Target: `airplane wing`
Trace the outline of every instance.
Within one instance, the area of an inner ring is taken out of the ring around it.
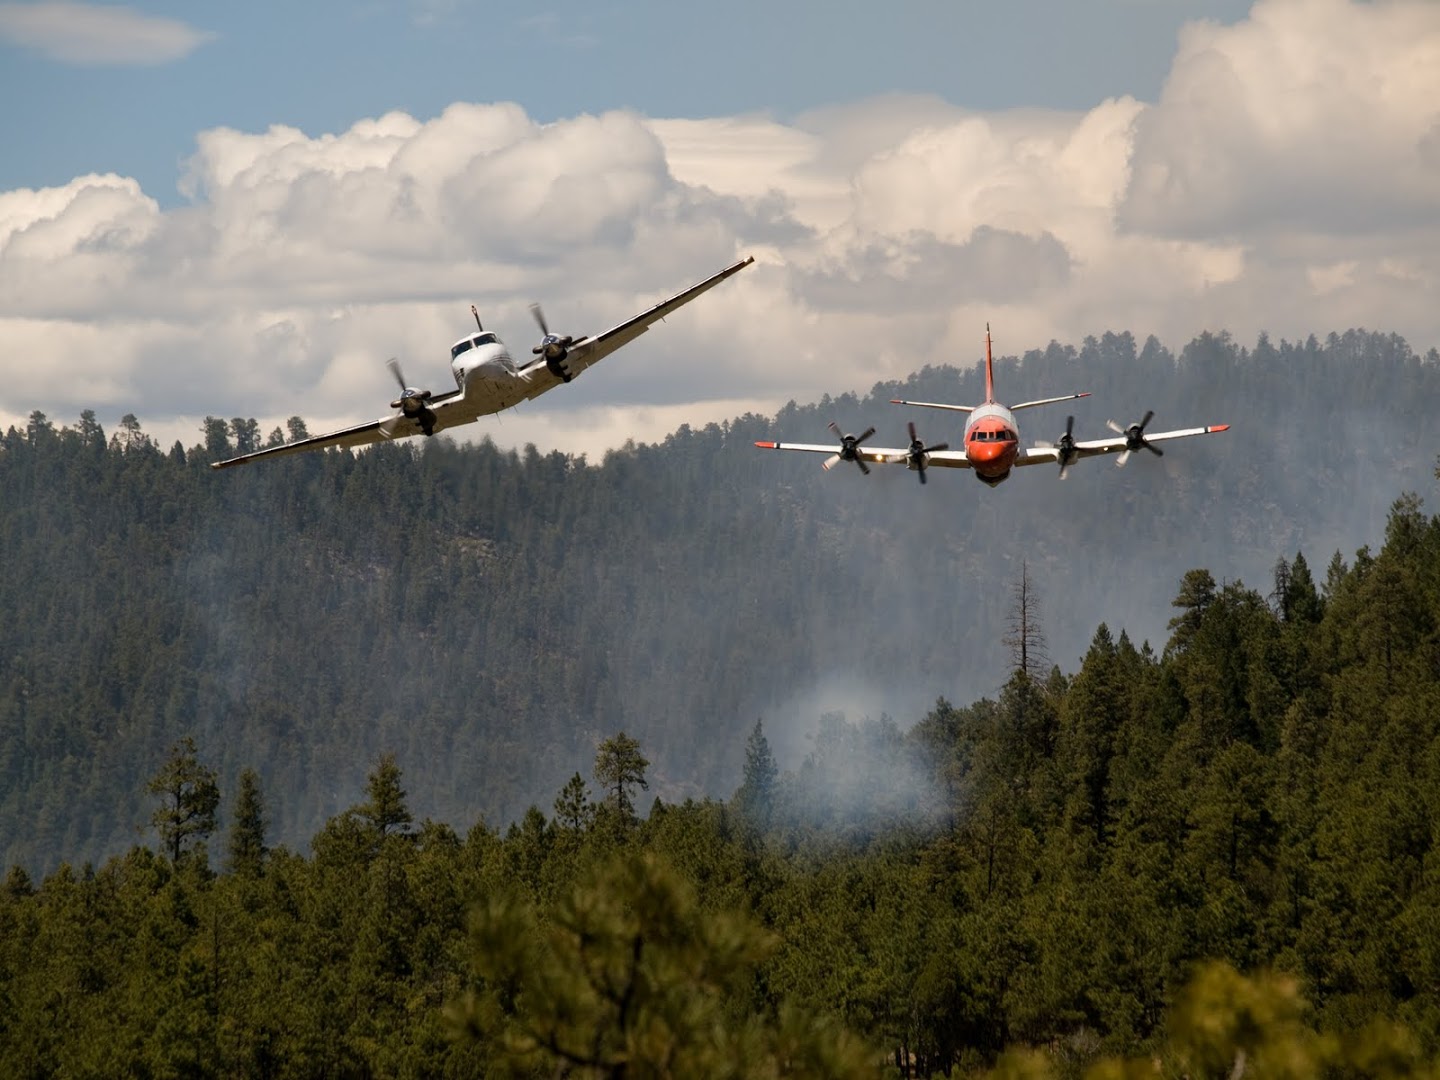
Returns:
[[[1128,442],[1126,435],[1118,434],[1113,436],[1094,440],[1077,441],[1074,447],[1081,458],[1121,452],[1127,450]],[[1228,424],[1220,424],[1143,435],[1143,443],[1151,443],[1226,431],[1230,428]]]
[[[1119,433],[1113,436],[1098,439],[1078,441],[1074,443],[1071,462],[1085,458],[1117,453],[1122,455],[1116,465],[1123,465],[1132,451],[1127,433]],[[1148,434],[1142,432],[1143,440],[1137,447],[1157,442],[1227,431],[1229,424],[1198,427]],[[1021,450],[1016,462],[1017,466],[1044,463],[1058,463],[1061,449],[1055,444],[1043,443]],[[1159,450],[1155,447],[1154,452],[1160,454]]]
[[[644,334],[652,324],[662,319],[721,282],[753,263],[753,256],[733,264],[704,280],[596,336],[579,338],[569,346],[565,364],[572,379],[606,356]],[[542,357],[527,366],[527,374],[533,371],[534,390],[527,395],[532,398],[561,383],[561,379],[548,371]]]
[[[329,448],[356,447],[425,433],[419,420],[397,411],[387,417],[238,456],[210,464],[213,469],[229,468],[255,460]],[[476,419],[463,407],[463,397],[457,390],[431,399],[428,404],[435,417],[432,434],[445,428]]]
[[[834,456],[836,460],[823,462],[822,467],[828,470],[841,462],[838,444],[805,444],[758,441],[754,445],[763,449],[786,450],[828,454]],[[873,448],[860,446],[855,449],[855,459],[865,462],[883,464],[894,464],[907,462],[910,448]],[[926,460],[927,466],[970,468],[971,464],[962,451],[951,450],[927,451]]]

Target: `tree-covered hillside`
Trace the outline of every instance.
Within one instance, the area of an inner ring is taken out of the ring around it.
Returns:
[[[906,732],[889,719],[826,717],[798,768],[779,770],[762,721],[747,730],[738,787],[728,800],[654,800],[640,818],[651,762],[645,740],[610,732],[580,772],[508,828],[417,820],[411,790],[430,783],[379,754],[348,808],[324,821],[303,852],[273,844],[269,810],[286,796],[244,771],[236,796],[220,799],[212,754],[183,739],[168,747],[142,790],[155,832],[98,868],[62,866],[41,880],[13,867],[0,887],[0,1073],[9,1076],[1026,1076],[1299,1076],[1434,1077],[1440,1069],[1440,847],[1440,522],[1411,494],[1396,500],[1372,549],[1314,571],[1304,554],[1278,558],[1258,589],[1192,567],[1163,605],[1170,634],[1158,653],[1099,625],[1074,675],[1012,673],[998,693],[961,707],[940,699]]]
[[[1417,357],[1397,338],[1354,331],[1327,340],[1243,348],[1223,336],[1198,338],[1177,356],[1122,334],[1000,362],[996,387],[1006,401],[1090,389],[1074,407],[1080,437],[1155,409],[1159,426],[1230,422],[1229,434],[1174,445],[1163,459],[1082,463],[1062,484],[1050,469],[1027,469],[991,492],[963,473],[936,472],[923,490],[904,469],[822,474],[814,457],[756,452],[754,439],[822,440],[832,417],[849,431],[878,424],[877,441],[899,445],[911,417],[929,442],[957,436],[959,425],[885,404],[890,397],[973,402],[982,394],[978,369],[927,368],[901,384],[672,435],[662,445],[629,447],[597,461],[437,441],[272,461],[218,475],[206,463],[261,440],[252,420],[210,421],[198,446],[156,447],[134,419],[107,433],[88,415],[65,427],[39,416],[0,439],[0,853],[36,873],[125,850],[148,817],[143,789],[177,739],[190,735],[230,796],[244,768],[255,768],[269,795],[275,838],[297,845],[356,798],[376,754],[394,752],[420,815],[457,823],[514,821],[585,766],[603,736],[625,729],[646,746],[653,790],[667,800],[728,793],[740,777],[745,732],[763,715],[782,767],[799,765],[822,713],[913,721],[938,697],[965,702],[997,693],[1009,673],[1003,637],[1014,579],[1028,567],[1054,661],[1072,671],[1100,622],[1136,641],[1164,641],[1167,602],[1188,569],[1210,566],[1218,583],[1268,582],[1277,556],[1305,550],[1316,566],[1373,538],[1399,492],[1429,490],[1440,356]],[[1021,414],[1024,439],[1053,438],[1064,426],[1064,405]]]

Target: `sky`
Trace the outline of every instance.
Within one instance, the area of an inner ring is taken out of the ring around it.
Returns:
[[[163,445],[199,443],[204,416],[257,418],[266,432],[298,413],[314,432],[382,416],[395,391],[384,360],[398,356],[413,384],[448,389],[448,345],[467,330],[472,302],[520,356],[539,336],[526,308],[541,300],[553,330],[593,335],[747,254],[757,262],[562,389],[460,432],[587,455],[675,430],[872,386],[931,363],[974,364],[989,322],[1002,355],[1125,329],[1178,349],[1202,331],[1294,339],[1357,327],[1401,334],[1418,353],[1440,346],[1440,5],[1429,0],[1015,0],[1011,2],[790,0],[713,5],[558,3],[532,10],[460,0],[242,5],[41,3],[0,1],[0,428],[40,411],[63,424],[90,408],[109,430],[129,412]],[[874,420],[903,444],[903,413]],[[1177,427],[1226,419],[1167,417]]]

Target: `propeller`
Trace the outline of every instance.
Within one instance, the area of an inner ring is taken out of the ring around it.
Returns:
[[[839,450],[821,465],[827,471],[840,461],[852,461],[858,466],[862,473],[868,475],[870,471],[867,465],[858,455],[859,445],[874,434],[876,429],[872,426],[858,436],[842,433],[840,428],[832,421],[828,426],[841,440]]]
[[[1060,438],[1057,444],[1059,467],[1059,475],[1062,480],[1067,476],[1069,466],[1076,458],[1077,454],[1073,437],[1073,428],[1074,416],[1067,416],[1065,432]]]
[[[402,409],[408,414],[415,412],[416,408],[431,398],[432,394],[430,390],[418,390],[407,385],[397,358],[392,357],[387,362],[387,366],[395,377],[402,391],[401,396],[390,404],[392,408]]]
[[[1078,458],[1078,454],[1073,437],[1073,427],[1074,419],[1073,415],[1067,417],[1066,427],[1064,432],[1057,442],[1037,441],[1036,446],[1057,450],[1057,459],[1059,464],[1060,478],[1064,479],[1067,475],[1069,466]]]
[[[919,439],[914,422],[909,422],[908,426],[911,442],[906,459],[910,468],[916,470],[920,484],[926,484],[926,464],[929,453],[948,450],[948,443],[943,443],[928,447]]]
[[[573,336],[568,335],[561,337],[550,332],[541,306],[538,302],[530,304],[530,309],[542,332],[542,342],[531,350],[536,354],[543,354],[549,360],[558,360],[563,359],[569,346],[575,342]]]
[[[1154,415],[1153,410],[1147,410],[1142,420],[1123,428],[1113,420],[1107,420],[1107,424],[1112,430],[1126,438],[1126,449],[1122,451],[1116,461],[1117,467],[1123,467],[1131,453],[1143,447],[1149,450],[1158,456],[1163,456],[1163,451],[1145,439],[1144,430]]]
[[[393,357],[387,361],[387,366],[395,377],[402,391],[400,397],[391,402],[391,407],[400,410],[405,417],[416,419],[427,436],[433,433],[436,417],[426,404],[432,396],[431,390],[419,390],[408,386],[397,359]],[[385,422],[387,430],[393,430],[397,417]]]

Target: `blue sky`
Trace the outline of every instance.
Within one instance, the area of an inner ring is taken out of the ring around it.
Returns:
[[[1002,354],[1123,330],[1179,349],[1201,331],[1295,339],[1358,327],[1398,332],[1421,354],[1440,344],[1440,8],[1433,0],[1019,0],[1002,3],[745,2],[717,5],[563,3],[530,11],[458,1],[222,5],[0,1],[0,263],[0,428],[40,409],[63,423],[92,408],[107,429],[132,411],[157,441],[194,443],[205,415],[254,416],[266,431],[299,412],[316,432],[381,415],[394,392],[383,360],[398,355],[414,382],[443,389],[449,344],[467,328],[470,303],[521,353],[535,334],[527,304],[539,299],[560,332],[594,333],[748,253],[757,263],[570,386],[473,430],[501,442],[591,453],[698,424],[872,386],[928,363],[974,364],[989,322]]]
[[[339,3],[313,0],[300,4],[142,3],[126,10],[188,27],[196,33],[193,48],[162,59],[68,62],[6,34],[4,13],[38,5],[0,3],[0,99],[25,104],[0,113],[0,189],[57,185],[88,172],[115,172],[136,178],[151,197],[174,204],[181,161],[194,152],[196,132],[221,125],[255,132],[283,122],[313,135],[344,130],[356,121],[398,109],[427,120],[455,101],[516,101],[540,122],[624,107],[657,117],[713,117],[760,111],[785,119],[807,110],[896,92],[925,93],[974,109],[1038,106],[1084,109],[1114,95],[1157,98],[1182,23],[1198,18],[1234,22],[1249,9],[1243,0],[1011,0],[1005,3],[926,0],[885,5],[851,0],[790,0],[693,5],[643,0],[619,4],[558,2],[526,15],[522,6],[451,1]]]

